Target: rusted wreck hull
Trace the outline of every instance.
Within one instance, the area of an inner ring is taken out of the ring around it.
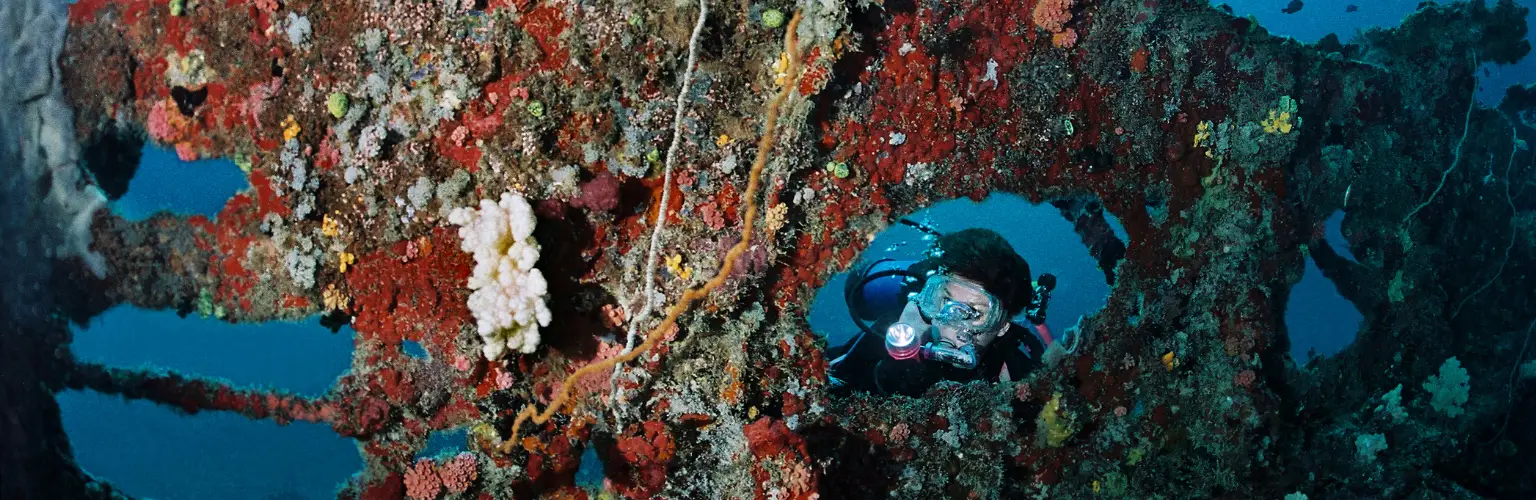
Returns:
[[[1532,131],[1517,114],[1472,105],[1473,61],[1511,61],[1524,55],[1524,11],[1509,4],[1426,7],[1398,30],[1365,33],[1365,46],[1301,45],[1196,1],[988,1],[805,5],[798,35],[803,73],[777,76],[783,30],[764,25],[765,4],[714,5],[707,20],[660,252],[683,263],[658,278],[667,298],[710,277],[739,233],[745,204],[761,204],[756,240],[722,288],[685,317],[668,341],[616,375],[568,382],[582,389],[562,417],[508,437],[510,417],[529,403],[543,404],[575,368],[615,355],[609,311],[635,307],[651,225],[664,189],[655,153],[669,147],[672,106],[696,9],[663,2],[612,7],[493,0],[460,7],[405,2],[207,1],[173,16],[165,4],[140,0],[84,0],[73,7],[63,72],[83,145],[144,135],[189,157],[232,157],[250,167],[252,186],[214,219],[165,215],[137,224],[102,215],[94,232],[111,270],[103,281],[67,268],[55,274],[58,299],[69,316],[84,319],[113,304],[215,311],[233,322],[327,314],[358,329],[353,369],[321,400],[299,400],[168,375],[64,363],[67,385],[260,418],[325,421],[364,443],[367,465],[343,492],[350,497],[399,497],[428,432],[467,426],[481,470],[473,490],[495,498],[571,494],[582,449],[597,446],[614,491],[636,497],[1022,497],[1045,494],[1169,497],[1530,496],[1536,438],[1502,423],[1531,416],[1530,390],[1511,386],[1509,375],[1536,311],[1527,278],[1536,264],[1530,185]],[[997,192],[1076,207],[1073,219],[1107,211],[1123,223],[1130,239],[1102,263],[1115,283],[1105,308],[1082,321],[1087,345],[1018,383],[940,388],[921,401],[828,398],[820,341],[803,319],[818,286],[849,265],[891,219],[942,200]],[[537,201],[542,261],[556,315],[540,352],[493,364],[478,357],[463,284],[472,267],[440,210],[512,190]],[[1283,308],[1309,254],[1365,317],[1355,345],[1303,368],[1290,360]],[[1420,384],[1453,355],[1471,368],[1473,404],[1453,419],[1432,411]],[[767,97],[781,84],[793,86],[757,201],[742,197]],[[1343,209],[1351,262],[1321,239],[1322,220]],[[1400,383],[1407,420],[1383,418],[1374,408]],[[1356,452],[1359,435],[1388,435],[1389,450],[1368,460]],[[333,92],[350,96],[351,108],[332,116],[326,102]],[[292,255],[313,260],[308,281],[294,278]],[[406,199],[423,178],[435,189],[424,203]],[[428,359],[404,355],[405,340],[425,346]],[[373,123],[388,129],[381,144],[365,143]],[[98,179],[122,168],[96,162]]]

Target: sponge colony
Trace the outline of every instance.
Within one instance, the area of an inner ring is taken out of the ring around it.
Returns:
[[[498,202],[482,199],[478,209],[463,207],[452,210],[448,217],[450,222],[460,226],[461,249],[472,254],[477,263],[466,285],[473,291],[466,304],[477,321],[478,334],[484,342],[482,352],[488,360],[498,360],[508,351],[533,352],[540,342],[539,327],[548,325],[552,316],[547,306],[547,282],[535,265],[541,249],[532,235],[536,222],[531,206],[522,196],[507,191]]]

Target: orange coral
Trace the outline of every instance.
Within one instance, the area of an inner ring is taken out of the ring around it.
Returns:
[[[1040,0],[1033,9],[1032,18],[1036,26],[1055,34],[1061,33],[1072,16],[1071,9],[1074,4],[1073,0]],[[1075,34],[1072,39],[1075,41]]]
[[[725,387],[721,392],[721,399],[732,405],[739,401],[743,388],[739,376],[739,369],[733,365],[727,365],[725,369],[728,381]]]
[[[1077,40],[1077,35],[1075,30],[1069,28],[1059,33],[1052,34],[1052,42],[1055,47],[1062,48],[1072,48],[1075,44]]]
[[[1145,48],[1137,48],[1132,54],[1130,61],[1130,66],[1132,70],[1138,73],[1146,72],[1149,60],[1149,51]]]

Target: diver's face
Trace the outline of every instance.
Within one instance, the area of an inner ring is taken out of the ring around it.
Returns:
[[[1008,322],[1004,321],[998,327],[981,331],[975,331],[958,327],[941,322],[933,326],[934,338],[939,342],[955,348],[961,348],[967,345],[972,345],[980,352],[1002,335],[1008,326]],[[950,276],[945,291],[950,300],[961,303],[975,310],[979,315],[984,317],[991,312],[989,309],[993,301],[983,293],[981,284],[961,276]]]

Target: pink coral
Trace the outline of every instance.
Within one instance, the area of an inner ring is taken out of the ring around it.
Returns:
[[[443,486],[440,477],[431,460],[420,459],[413,466],[406,470],[404,477],[407,497],[413,500],[431,500],[437,497]]]
[[[495,370],[495,382],[498,388],[502,390],[508,389],[513,385],[514,379],[512,373],[501,368],[497,367]]]
[[[463,146],[469,134],[469,129],[462,125],[455,128],[451,135],[451,139],[456,146]]]
[[[605,304],[602,308],[604,323],[608,328],[620,328],[627,322],[627,313],[622,305],[614,304]],[[600,355],[601,360],[601,350]]]
[[[252,124],[259,123],[260,117],[268,100],[282,87],[282,79],[279,77],[263,83],[258,83],[251,86],[247,96],[242,104],[246,113]]]
[[[199,154],[191,144],[186,142],[180,142],[175,145],[175,150],[180,160],[186,162],[196,161],[199,157]]]
[[[616,176],[605,172],[583,185],[579,196],[572,200],[571,205],[578,208],[586,208],[595,212],[608,212],[617,208],[619,202],[620,184]]]
[[[332,166],[340,164],[341,161],[340,152],[331,139],[328,138],[322,142],[319,156],[322,161]]]
[[[1039,27],[1053,33],[1060,33],[1072,16],[1071,10],[1074,0],[1039,0],[1033,10],[1033,22]],[[1075,43],[1075,33],[1072,39]]]
[[[574,382],[575,391],[579,394],[600,394],[608,391],[612,368],[589,374]],[[599,342],[598,351],[590,363],[596,363],[622,354],[625,344],[619,343]]]
[[[478,461],[474,454],[467,452],[462,452],[445,462],[438,472],[443,485],[449,492],[456,494],[466,492],[478,476]]]
[[[726,223],[722,213],[717,207],[715,202],[712,201],[700,207],[700,211],[702,218],[708,227],[714,230],[719,230],[724,228]]]
[[[150,112],[147,122],[148,130],[152,138],[165,142],[169,142],[178,136],[179,134],[175,127],[171,122],[170,112],[167,108],[166,101],[160,101],[155,103]]]
[[[1234,382],[1238,385],[1242,387],[1251,389],[1256,379],[1256,373],[1252,370],[1243,370],[1234,376]]]

